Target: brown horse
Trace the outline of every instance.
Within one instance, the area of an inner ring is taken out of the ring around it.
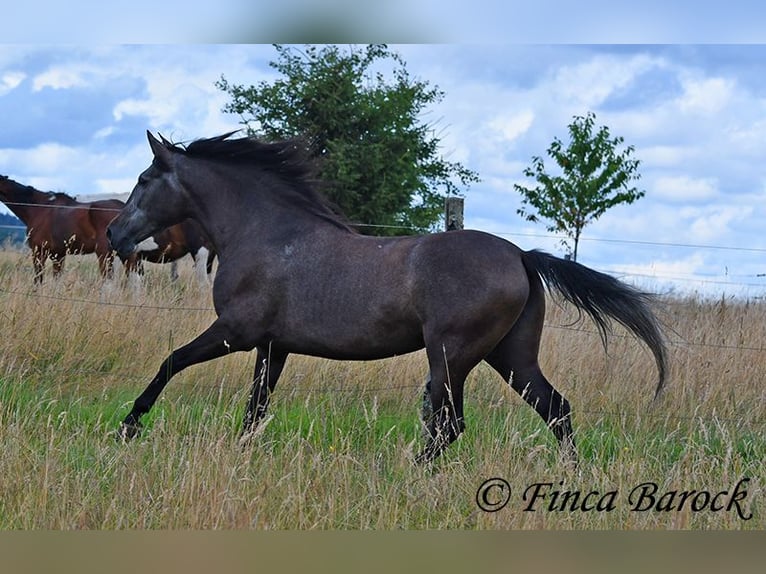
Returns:
[[[0,175],[0,199],[27,227],[27,242],[32,251],[36,285],[42,283],[45,263],[48,258],[52,259],[54,276],[58,276],[62,271],[66,255],[96,253],[101,274],[105,278],[112,278],[114,254],[106,237],[107,224],[124,208],[124,202],[114,199],[81,202],[64,193],[45,192],[21,184],[5,176]],[[211,245],[195,221],[186,221],[163,230],[144,242],[134,253],[121,257],[127,275],[131,272],[143,273],[142,262],[163,263],[173,262],[189,254],[195,259],[195,265],[201,268],[203,259],[208,276],[211,272],[214,255]]]
[[[139,259],[137,266],[139,273],[143,271],[142,261],[147,261],[153,263],[171,263],[171,276],[174,280],[178,278],[176,262],[188,254],[193,258],[198,277],[201,283],[208,281],[212,271],[215,254],[209,241],[197,223],[189,219],[161,231],[148,238],[137,245],[135,254]]]
[[[612,318],[647,344],[660,371],[656,394],[663,388],[666,370],[666,353],[663,336],[650,305],[651,297],[608,275],[536,250],[526,251],[498,237],[477,231],[457,231],[410,237],[373,237],[357,234],[328,206],[316,189],[304,146],[294,141],[263,143],[251,138],[229,139],[230,134],[195,141],[184,147],[148,135],[154,161],[140,176],[123,210],[106,231],[117,253],[132,254],[137,243],[159,230],[191,217],[203,227],[220,257],[212,292],[217,319],[194,340],[170,353],[121,424],[120,435],[127,439],[139,434],[142,418],[151,408],[173,375],[190,366],[238,351],[257,350],[256,369],[243,423],[245,438],[262,419],[288,356],[295,353],[345,360],[367,360],[400,355],[425,347],[430,371],[423,416],[430,435],[418,461],[431,461],[464,431],[463,392],[466,375],[484,360],[542,417],[566,451],[575,454],[570,404],[542,374],[537,358],[545,316],[545,284],[591,317],[605,338]]]
[[[114,254],[105,235],[106,227],[125,205],[120,200],[102,200],[91,202],[80,202],[65,193],[44,192],[21,184],[5,176],[0,175],[0,198],[8,207],[27,227],[27,242],[32,251],[35,284],[42,284],[45,262],[50,258],[53,263],[54,277],[62,272],[66,255],[93,253],[97,254],[101,276],[111,276]],[[134,257],[125,259],[126,268],[133,267]]]

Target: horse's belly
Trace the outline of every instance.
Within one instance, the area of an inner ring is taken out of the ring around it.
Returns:
[[[359,316],[352,317],[341,314],[324,320],[296,322],[287,329],[283,330],[286,347],[292,347],[291,352],[344,360],[368,360],[384,358],[408,353],[423,348],[422,326],[405,320],[369,320],[369,317]]]

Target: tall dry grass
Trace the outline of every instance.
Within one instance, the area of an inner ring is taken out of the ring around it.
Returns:
[[[435,528],[610,528],[764,528],[765,386],[766,304],[759,301],[684,299],[663,300],[658,311],[669,335],[671,368],[667,392],[658,404],[651,405],[657,375],[649,352],[618,328],[605,351],[591,323],[576,323],[577,313],[551,302],[540,357],[544,373],[571,402],[581,460],[576,469],[560,461],[554,439],[539,418],[484,364],[472,373],[466,385],[467,431],[431,469],[412,465],[411,455],[422,445],[418,411],[427,364],[422,353],[375,362],[335,362],[296,356],[290,359],[273,398],[270,419],[249,447],[239,446],[238,431],[254,365],[251,354],[237,354],[189,369],[173,379],[149,416],[143,436],[127,446],[114,440],[113,431],[170,350],[194,337],[213,319],[209,290],[199,290],[188,265],[181,265],[181,281],[172,284],[167,268],[151,265],[141,288],[103,287],[91,258],[71,258],[61,279],[32,291],[31,265],[22,252],[0,252],[0,310],[4,335],[0,340],[0,528],[350,528],[354,529]],[[628,500],[631,489],[649,481],[657,484],[659,493],[685,490],[730,491],[745,477],[748,493],[741,506],[746,521],[734,510],[694,511],[688,501],[681,509],[635,511]],[[613,510],[549,509],[552,493],[527,512],[523,494],[533,484],[551,482],[549,490],[616,493]],[[512,489],[507,507],[491,514],[478,509],[475,496],[484,479],[503,477]]]

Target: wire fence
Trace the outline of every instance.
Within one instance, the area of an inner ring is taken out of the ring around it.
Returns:
[[[594,417],[603,416],[615,419],[646,418],[662,420],[714,422],[718,421],[736,425],[766,427],[766,420],[746,420],[741,416],[724,416],[717,413],[707,417],[698,414],[686,414],[648,409],[639,413],[616,409],[590,409],[586,407],[577,409],[578,413]],[[289,386],[287,392],[291,394],[309,395],[330,393],[335,394],[349,393],[361,396],[380,395],[393,392],[407,391],[416,396],[422,395],[425,385],[425,380],[404,384],[387,384],[378,386],[360,385],[352,382],[344,385],[301,385],[297,383]],[[101,369],[77,369],[45,367],[41,368],[30,366],[26,371],[32,371],[42,376],[57,376],[78,377],[87,376],[108,377],[125,382],[143,383],[147,381],[147,373],[141,373],[125,371],[105,371]],[[222,380],[215,382],[203,382],[195,381],[179,381],[173,384],[196,389],[239,391],[246,395],[250,390],[250,384],[246,382],[230,382]],[[284,389],[287,385],[283,383],[279,387]]]
[[[38,291],[20,291],[0,287],[0,293],[7,296],[12,295],[71,303],[106,306],[153,311],[210,312],[214,311],[213,307],[174,305],[155,305],[139,303],[118,302],[88,299],[54,294],[45,294]],[[766,253],[766,249],[702,244],[657,242],[585,237],[580,240],[585,241],[633,245],[643,245],[655,247],[670,247],[690,249],[702,249],[736,251],[756,253]],[[617,269],[598,269],[604,272],[631,277],[640,277],[650,279],[664,279],[678,281],[685,280],[730,286],[734,285],[766,288],[766,284],[746,283],[736,283],[659,274],[624,273]],[[694,342],[677,338],[668,342],[675,347],[722,349],[750,352],[763,352],[766,348],[744,345],[734,345]],[[516,232],[495,232],[498,236],[526,237],[550,240],[560,240],[565,238],[559,235]],[[415,230],[414,227],[398,225],[385,225],[361,223],[352,223],[353,226],[364,228]],[[546,328],[570,330],[589,335],[599,336],[596,331],[559,325],[546,324]],[[27,229],[23,226],[0,225],[0,228],[13,229]],[[627,336],[613,333],[612,337]],[[766,277],[766,274],[759,274],[758,277]]]
[[[15,207],[28,207],[48,209],[81,210],[105,211],[117,213],[121,212],[121,208],[111,207],[107,207],[100,205],[93,205],[93,202],[80,202],[70,196],[66,196],[68,200],[72,200],[77,202],[76,204],[68,205],[57,204],[53,203],[49,204],[43,203],[19,202],[9,201],[3,201],[4,205]]]
[[[140,303],[118,302],[42,293],[36,290],[28,291],[17,290],[0,287],[0,294],[7,296],[17,296],[70,303],[109,307],[113,307],[149,311],[196,312],[216,312],[212,306],[162,305]],[[682,348],[695,348],[758,352],[765,352],[766,348],[760,346],[738,345],[733,345],[721,343],[695,342],[684,339],[677,335],[666,342],[671,346]],[[602,337],[598,331],[570,325],[559,325],[545,322],[544,327],[550,329],[569,331],[596,337]],[[630,335],[619,333],[611,333],[609,337],[631,339]]]
[[[575,409],[575,414],[592,419],[605,419],[616,421],[646,419],[677,424],[684,423],[688,424],[701,423],[705,425],[727,425],[735,429],[762,432],[766,427],[766,421],[761,414],[756,413],[754,418],[739,416],[727,416],[716,413],[701,413],[697,411],[687,414],[674,410],[665,410],[648,407],[639,412],[615,408],[611,409],[605,408],[593,409],[585,405]],[[280,385],[281,393],[291,396],[299,395],[305,398],[314,396],[351,394],[358,397],[378,397],[403,392],[409,397],[420,398],[424,392],[425,380],[403,384],[361,385],[353,381],[346,384],[323,385],[300,385],[300,377],[296,377],[292,384],[288,382]],[[49,366],[44,368],[29,366],[25,372],[32,371],[43,377],[93,377],[118,379],[122,382],[139,384],[148,382],[149,373],[144,373],[98,369],[72,369],[64,367],[57,368]],[[190,380],[182,379],[174,382],[174,386],[195,390],[204,389],[220,393],[224,389],[229,392],[240,393],[245,397],[249,394],[251,384],[245,380],[236,383],[223,380],[215,382],[202,382],[198,379]],[[598,426],[598,422],[592,422],[590,427]],[[252,370],[252,363],[247,367]]]

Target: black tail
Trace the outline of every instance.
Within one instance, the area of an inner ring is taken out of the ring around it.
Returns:
[[[571,303],[588,314],[595,323],[604,342],[610,330],[609,318],[614,319],[634,333],[638,338],[644,341],[653,354],[658,368],[659,380],[655,394],[656,399],[663,390],[666,376],[667,358],[665,343],[658,321],[650,307],[652,295],[640,291],[608,275],[595,271],[575,262],[561,259],[541,251],[534,250],[523,252],[522,258],[528,272],[539,274],[550,291],[555,290]]]

